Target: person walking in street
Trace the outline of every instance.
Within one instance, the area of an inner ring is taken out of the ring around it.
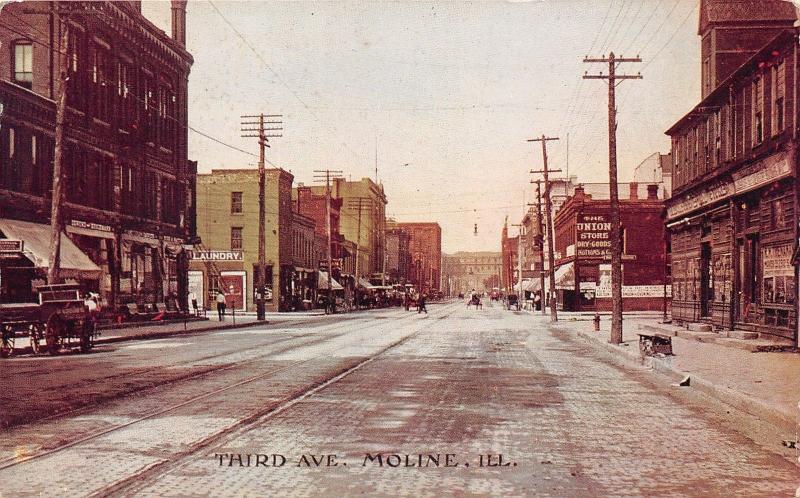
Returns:
[[[218,313],[219,321],[223,321],[225,316],[226,308],[226,298],[224,292],[221,290],[219,290],[216,297],[217,309]]]
[[[427,310],[426,305],[427,295],[425,294],[421,294],[418,299],[418,313],[422,313],[423,311],[427,314]]]

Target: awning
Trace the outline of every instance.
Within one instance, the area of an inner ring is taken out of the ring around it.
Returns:
[[[532,292],[536,292],[540,290],[541,284],[540,279],[524,279],[523,282],[523,287],[522,285],[524,291]]]
[[[359,278],[358,281],[358,287],[363,288],[368,290],[375,289],[376,287],[370,283],[370,282],[363,278]]]
[[[24,241],[24,254],[39,268],[49,268],[51,226],[47,225],[8,219],[0,219],[0,230],[6,238],[17,239]],[[98,266],[62,232],[61,237],[61,276],[68,278],[78,278],[95,279],[100,278],[102,272],[100,267]]]
[[[319,271],[318,276],[318,289],[323,290],[328,290],[328,273],[324,271]],[[342,290],[344,289],[335,279],[331,278],[331,284],[334,291],[338,290]]]
[[[569,290],[575,290],[575,281],[574,262],[570,262],[558,267],[555,271],[555,285],[556,289]]]

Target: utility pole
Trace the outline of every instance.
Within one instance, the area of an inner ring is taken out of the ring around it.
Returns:
[[[532,181],[537,184],[536,191],[537,201],[535,205],[531,204],[531,205],[536,207],[537,213],[537,231],[538,229],[537,243],[539,248],[540,278],[540,291],[544,296],[545,288],[545,275],[544,242],[544,231],[542,219],[542,204],[541,181],[539,180]],[[542,315],[546,315],[546,309],[544,299],[541,299],[541,309]]]
[[[366,197],[356,197],[348,199],[349,201],[348,206],[352,209],[358,209],[357,222],[357,233],[355,267],[354,271],[355,281],[355,297],[356,309],[358,309],[359,264],[360,249],[361,241],[362,208],[366,207],[365,201],[371,200]]]
[[[335,299],[332,287],[332,250],[331,217],[331,188],[330,181],[335,178],[341,178],[342,170],[314,170],[316,181],[324,179],[326,187],[326,225],[327,247],[327,267],[328,304],[332,313],[335,313]]]
[[[512,226],[518,227],[519,232],[518,235],[518,274],[519,298],[524,299],[524,291],[522,287],[523,279],[522,273],[523,269],[523,260],[525,256],[524,243],[526,236],[524,229],[524,224],[512,224]]]
[[[642,79],[640,72],[635,75],[616,74],[617,64],[630,62],[641,63],[640,57],[630,58],[616,57],[612,51],[607,58],[584,58],[584,63],[607,63],[609,70],[608,74],[589,75],[587,71],[582,79],[597,79],[608,80],[608,123],[609,145],[609,180],[611,212],[611,254],[612,276],[612,303],[613,307],[610,343],[619,345],[623,340],[622,317],[623,308],[622,285],[622,255],[617,175],[616,134],[617,125],[616,118],[615,88],[618,80],[635,79]]]
[[[527,142],[541,142],[543,158],[543,170],[531,170],[531,173],[542,173],[545,186],[544,194],[545,200],[545,209],[548,249],[549,271],[550,282],[549,283],[549,299],[547,300],[550,306],[551,322],[557,322],[557,302],[555,286],[554,251],[552,216],[552,207],[550,193],[550,186],[549,173],[562,171],[558,170],[549,169],[546,142],[558,140],[558,137],[547,137],[543,134],[540,138],[530,139]]]
[[[52,183],[51,208],[51,230],[50,253],[47,280],[48,284],[60,283],[62,214],[61,214],[63,198],[63,185],[62,181],[64,137],[68,99],[69,64],[70,50],[69,46],[70,32],[69,10],[65,10],[63,6],[58,8],[59,24],[61,34],[58,53],[59,81],[55,128],[54,133],[54,161]]]
[[[265,149],[269,147],[268,138],[277,138],[283,135],[268,132],[282,131],[282,115],[266,115],[262,113],[257,115],[245,115],[240,117],[244,120],[241,124],[242,137],[253,137],[258,139],[259,149],[258,173],[259,177],[259,221],[258,244],[258,269],[256,287],[257,320],[261,321],[265,320],[265,269],[266,265],[265,248],[266,228],[265,223]],[[277,125],[274,127],[265,128],[265,125]],[[277,299],[275,295],[275,289],[273,289],[273,299]],[[248,121],[256,118],[257,121]]]

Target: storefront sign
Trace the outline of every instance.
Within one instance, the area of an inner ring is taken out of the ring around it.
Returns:
[[[654,298],[663,298],[665,293],[665,287],[662,285],[631,285],[622,287],[622,294],[623,298],[641,298],[645,297]],[[596,289],[595,297],[600,298],[612,298],[611,286],[598,286]],[[671,298],[672,294],[671,286],[666,286],[666,297]]]
[[[240,251],[214,251],[206,250],[204,251],[193,251],[192,256],[192,260],[207,261],[243,261],[243,253]]]
[[[770,156],[761,161],[734,173],[732,182],[718,183],[711,187],[696,193],[688,194],[667,208],[667,218],[671,220],[731,196],[744,193],[758,188],[785,177],[791,175],[792,169],[787,152]]]
[[[179,238],[165,235],[166,236],[163,236],[164,241],[170,244],[181,245],[183,244],[183,240]]]
[[[696,193],[686,195],[681,201],[673,204],[667,208],[667,218],[670,219],[689,213],[705,206],[709,205],[734,194],[734,187],[732,183],[731,182],[721,183]]]
[[[72,219],[70,222],[70,226],[80,228],[99,231],[104,232],[113,233],[113,230],[111,226],[79,220]]]
[[[792,248],[790,244],[783,244],[783,245],[768,247],[763,247],[762,252],[762,265],[764,277],[783,276],[794,276],[794,269],[791,264],[792,252]]]
[[[11,239],[0,239],[0,253],[16,253],[23,252],[24,245],[23,241],[19,240]]]
[[[596,259],[611,260],[611,242],[610,238],[611,230],[611,224],[608,218],[605,214],[594,214],[592,215],[579,215],[576,225],[577,238],[576,249],[577,257],[583,259]]]
[[[148,239],[157,240],[157,239],[156,235],[151,233],[138,231],[139,230],[125,230],[125,234],[140,238]]]
[[[760,187],[787,176],[791,174],[791,166],[786,153],[771,156],[749,167],[739,171],[733,174],[734,182],[734,189],[736,194],[743,193]]]

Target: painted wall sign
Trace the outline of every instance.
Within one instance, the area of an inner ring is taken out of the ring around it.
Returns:
[[[611,243],[610,238],[611,224],[606,215],[602,214],[598,215],[591,215],[583,214],[578,217],[576,225],[576,254],[578,258],[589,259],[611,259]]]

